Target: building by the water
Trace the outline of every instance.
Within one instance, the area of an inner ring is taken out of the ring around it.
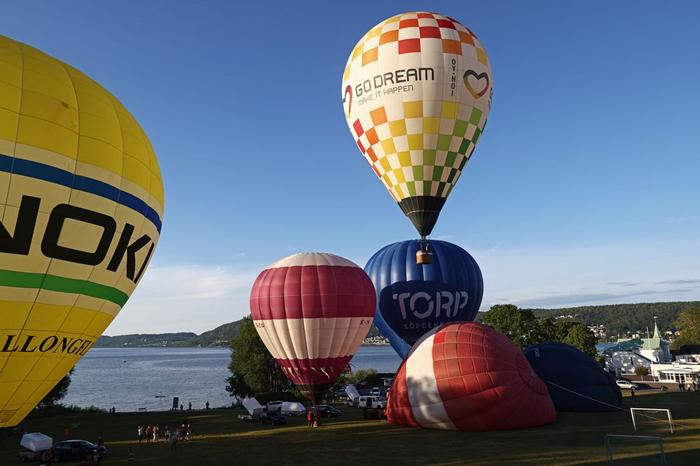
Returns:
[[[675,360],[671,352],[671,345],[669,341],[663,339],[655,318],[653,335],[649,336],[648,330],[646,338],[619,340],[617,344],[606,349],[604,353],[608,370],[615,372],[618,377],[627,374],[634,374],[637,367],[645,367],[656,382],[668,382],[688,384],[696,384],[700,378],[700,357],[695,358],[691,355],[677,354]]]

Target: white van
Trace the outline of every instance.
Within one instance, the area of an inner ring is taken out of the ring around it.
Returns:
[[[358,408],[386,408],[386,399],[380,396],[375,396],[369,395],[371,396],[360,396],[358,402]]]

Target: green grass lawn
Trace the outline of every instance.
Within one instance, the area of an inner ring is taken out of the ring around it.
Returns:
[[[341,464],[386,465],[550,465],[582,465],[605,464],[604,433],[633,434],[629,410],[615,413],[560,413],[557,422],[548,426],[522,430],[481,433],[428,431],[388,425],[384,420],[364,420],[360,409],[344,408],[341,418],[326,421],[317,429],[307,429],[305,417],[290,418],[286,427],[243,423],[235,417],[242,411],[226,409],[188,413],[78,414],[29,418],[25,423],[26,431],[40,431],[61,440],[64,426],[73,426],[72,437],[93,441],[101,434],[110,450],[102,465],[127,464],[128,450],[132,448],[136,456],[136,464],[151,465],[282,465],[293,464],[316,465]],[[648,394],[639,393],[635,399],[626,398],[626,406],[670,408],[676,422],[676,434],[671,434],[663,422],[644,422],[639,434],[662,435],[669,465],[700,465],[700,392],[685,393],[652,391]],[[137,444],[136,429],[139,424],[175,425],[186,416],[192,421],[194,437],[191,441],[180,443],[175,453],[165,443]],[[656,446],[639,441],[616,445],[616,465],[659,465],[658,458],[653,456]],[[0,441],[0,465],[17,463],[18,435]]]

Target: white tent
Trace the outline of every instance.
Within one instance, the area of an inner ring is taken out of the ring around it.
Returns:
[[[357,402],[360,396],[360,394],[356,387],[352,384],[348,384],[345,388],[346,394],[347,394],[349,399],[353,404]]]
[[[306,409],[302,403],[296,402],[282,402],[280,412],[284,415],[302,415],[306,413]]]
[[[20,446],[33,452],[38,452],[50,449],[53,445],[53,439],[46,435],[36,432],[38,433],[28,433],[23,435],[20,442]]]
[[[249,414],[253,416],[258,415],[263,412],[263,406],[255,398],[251,397],[247,397],[242,400],[243,407],[247,410]]]

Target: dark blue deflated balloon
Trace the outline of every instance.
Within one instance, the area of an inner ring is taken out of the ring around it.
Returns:
[[[613,376],[608,373],[593,359],[575,347],[562,343],[552,342],[529,346],[525,349],[524,353],[531,366],[540,379],[546,383],[552,400],[557,411],[593,412],[614,411],[618,410],[622,403],[622,396]]]
[[[412,346],[421,336],[442,323],[456,321],[472,321],[478,312],[483,294],[483,279],[477,263],[464,249],[447,241],[429,240],[430,248],[433,254],[433,264],[416,265],[416,252],[420,246],[418,240],[409,240],[385,246],[370,258],[365,268],[373,283],[377,294],[377,306],[375,322],[381,333],[388,339],[395,350],[403,359]]]

